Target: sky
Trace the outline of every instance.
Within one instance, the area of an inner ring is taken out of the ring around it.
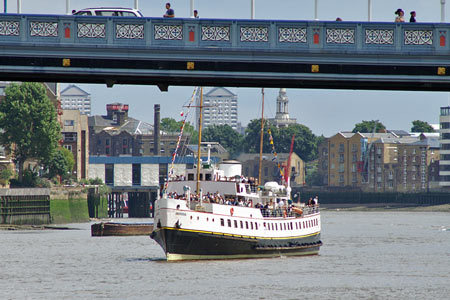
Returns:
[[[436,125],[439,121],[439,107],[450,105],[450,93],[438,92],[380,91],[304,89],[287,89],[290,117],[307,126],[317,135],[331,136],[340,131],[351,131],[356,123],[366,120],[379,120],[389,129],[401,129],[409,131],[413,120],[421,120]],[[129,115],[137,119],[153,123],[153,108],[156,103],[161,104],[161,118],[169,117],[181,120],[180,114],[183,104],[189,99],[194,87],[169,87],[169,92],[162,92],[155,86],[117,85],[111,88],[97,84],[76,84],[92,95],[92,115],[106,114],[106,104],[114,102],[128,103],[130,107]],[[411,10],[417,11],[417,22],[439,22],[441,17],[441,0],[372,0],[372,21],[391,22],[395,19],[394,12],[397,8],[402,8],[407,18]],[[255,19],[292,20],[314,20],[314,0],[255,0]],[[368,0],[318,0],[318,19],[323,20],[334,20],[339,16],[345,21],[368,21]],[[250,0],[194,0],[195,6],[201,18],[217,18],[246,19],[250,18]],[[261,117],[261,88],[228,88],[238,96],[238,119],[244,126],[252,119]],[[22,14],[66,14],[66,0],[21,0]],[[111,6],[134,7],[135,0],[70,0],[69,11],[92,7]],[[164,13],[166,0],[138,0],[139,10],[147,17],[161,17]],[[279,89],[265,89],[265,118],[273,118],[276,111],[276,99]],[[190,0],[169,0],[177,17],[189,17]],[[7,11],[15,14],[17,7],[17,0],[8,0]],[[450,0],[445,6],[446,22],[450,22]],[[3,2],[0,6],[3,12]],[[62,89],[68,84],[62,84]]]

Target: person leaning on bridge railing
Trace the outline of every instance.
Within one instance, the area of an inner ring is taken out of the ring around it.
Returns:
[[[174,10],[171,8],[171,4],[170,3],[166,3],[166,13],[162,16],[165,18],[174,18],[175,16]]]

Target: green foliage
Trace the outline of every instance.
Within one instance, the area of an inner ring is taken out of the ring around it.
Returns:
[[[360,132],[361,133],[372,133],[376,122],[376,128],[375,132],[379,132],[386,129],[386,127],[380,122],[375,120],[367,121],[363,120],[362,122],[355,124],[355,126],[353,130],[351,131],[354,133]]]
[[[15,179],[11,179],[10,184],[10,186],[15,188],[26,187],[36,187],[37,185],[38,178],[39,178],[37,173],[32,171],[32,170],[27,169],[23,171],[23,175],[22,180]]]
[[[0,183],[1,185],[5,185],[9,184],[11,178],[13,174],[11,170],[7,168],[4,168],[0,173]]]
[[[435,132],[435,131],[431,125],[428,125],[430,124],[424,121],[416,120],[412,122],[413,127],[411,128],[411,132],[416,132],[421,133],[425,132],[426,133],[431,133]]]
[[[53,156],[48,158],[44,163],[45,166],[48,171],[48,177],[53,178],[58,175],[62,177],[66,177],[72,173],[73,167],[75,162],[73,156],[72,152],[65,148],[59,147],[56,151]]]
[[[182,125],[182,121],[176,121],[175,119],[171,118],[163,118],[160,122],[161,130],[167,133],[174,134],[179,134],[181,130]],[[190,136],[189,143],[194,143],[194,144],[198,142],[198,133],[195,129],[193,125],[192,125],[188,122],[186,122],[183,132],[184,137],[185,136]]]
[[[103,183],[102,179],[101,179],[97,177],[95,178],[93,178],[89,179],[89,184],[94,185],[99,185],[103,184]]]
[[[98,186],[98,193],[103,196],[108,194],[111,193],[111,188],[108,186],[104,184],[102,184]]]
[[[176,133],[178,134],[181,130],[182,125],[182,121],[176,121],[175,119],[171,118],[162,118],[160,122],[161,130],[166,132],[169,133]],[[192,135],[195,131],[195,129],[193,125],[192,125],[188,122],[186,122],[184,129],[184,133]]]
[[[242,144],[243,136],[234,130],[228,125],[214,125],[206,128],[202,133],[202,140],[206,142],[218,142],[230,153],[231,157],[236,157],[242,150]]]
[[[23,180],[23,172],[24,164],[27,159],[33,158],[43,162],[53,156],[58,146],[58,142],[60,138],[60,126],[57,120],[57,115],[55,107],[46,95],[46,91],[42,83],[26,83],[18,84],[14,83],[5,88],[5,98],[0,104],[0,127],[2,131],[0,134],[0,138],[3,144],[12,150],[12,155],[14,162],[19,166],[19,181]]]
[[[276,152],[279,153],[289,153],[291,144],[292,136],[295,135],[293,151],[305,161],[309,161],[315,159],[317,155],[317,150],[318,142],[322,139],[315,136],[309,128],[301,124],[295,124],[288,127],[277,128],[271,124],[267,124],[264,128],[263,143],[263,153],[269,153],[273,150],[270,144],[268,131],[269,127],[271,130]],[[255,119],[248,124],[245,135],[243,145],[244,152],[253,153],[259,153],[261,125],[261,119]]]
[[[318,162],[316,159],[315,161],[307,164],[306,167],[306,176],[305,180],[307,185],[310,186],[320,186],[323,184],[322,179],[322,177],[318,171],[318,165],[317,167]]]

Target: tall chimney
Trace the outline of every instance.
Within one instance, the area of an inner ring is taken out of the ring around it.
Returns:
[[[155,104],[154,107],[154,155],[159,157],[161,148],[160,145],[160,106],[159,104]]]

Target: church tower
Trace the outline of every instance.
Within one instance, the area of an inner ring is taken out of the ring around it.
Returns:
[[[296,124],[296,119],[291,119],[289,116],[288,108],[289,100],[285,88],[280,88],[279,94],[276,101],[276,114],[274,119],[270,119],[270,123],[271,121],[275,126],[280,127],[286,127],[293,124]]]

